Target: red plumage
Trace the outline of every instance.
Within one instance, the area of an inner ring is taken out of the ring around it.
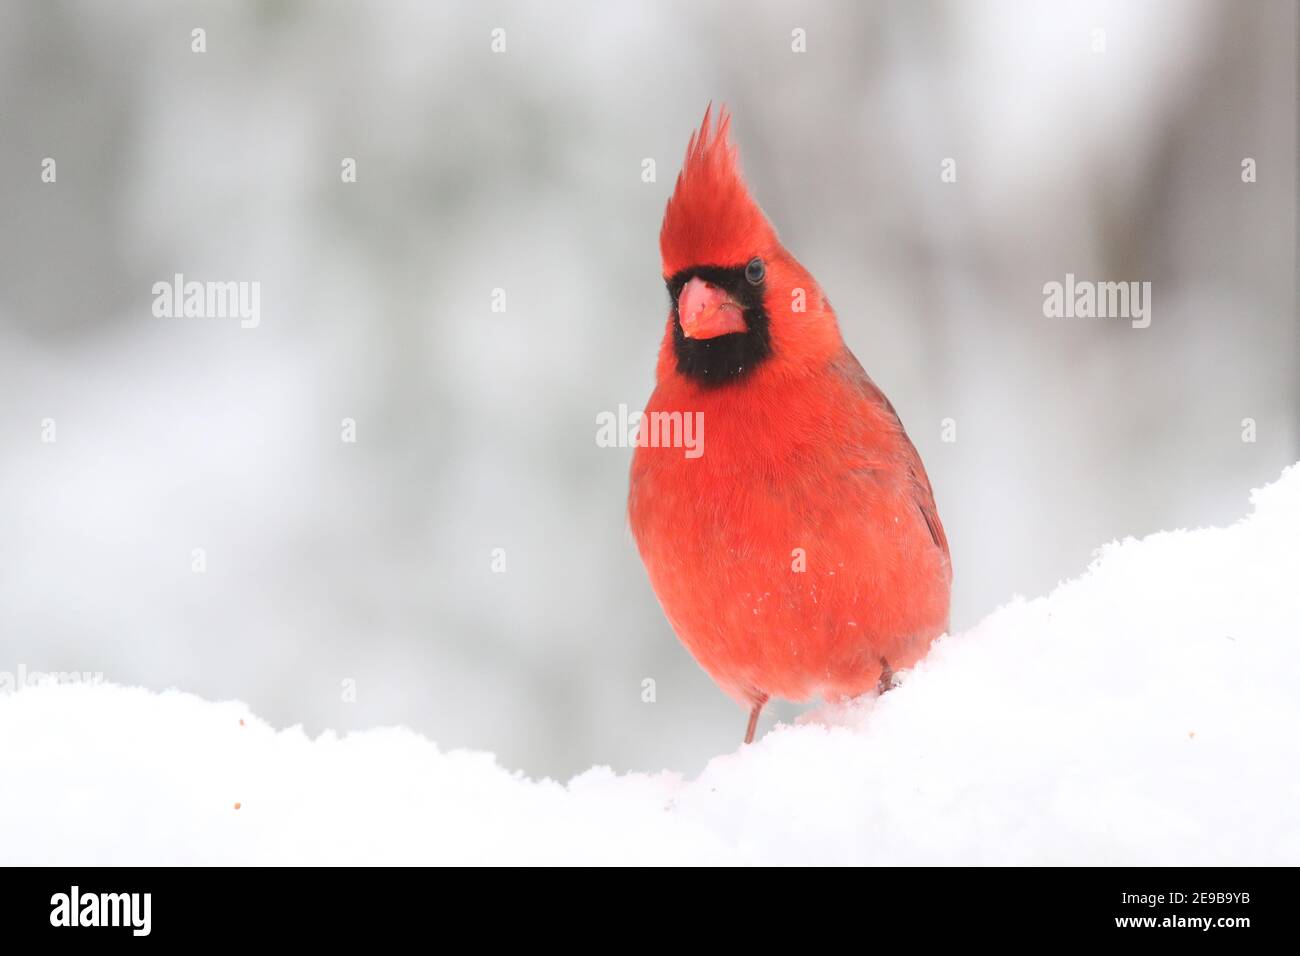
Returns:
[[[703,413],[703,455],[689,458],[680,448],[638,446],[631,469],[629,520],[653,587],[678,637],[723,690],[752,710],[751,725],[767,698],[852,697],[876,688],[885,674],[913,665],[947,627],[951,571],[948,547],[924,467],[892,407],[842,341],[834,313],[812,276],[785,250],[744,184],[729,139],[726,111],[712,129],[709,112],[691,142],[660,232],[664,277],[670,283],[690,283],[670,312],[657,369],[657,385],[645,412]],[[749,333],[732,333],[708,340],[709,305],[734,306],[733,317],[746,301]],[[700,311],[703,342],[683,334],[678,312],[687,302]],[[726,285],[749,264],[763,281]],[[724,367],[717,356],[730,347],[745,359]],[[693,371],[697,360],[715,377]]]

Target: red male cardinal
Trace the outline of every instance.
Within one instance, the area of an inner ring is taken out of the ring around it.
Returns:
[[[659,234],[664,275],[672,304],[631,472],[628,516],[652,585],[677,636],[720,687],[750,711],[745,743],[751,742],[761,709],[772,696],[801,702],[819,694],[830,700],[886,687],[893,672],[913,665],[948,626],[951,573],[949,550],[925,470],[893,407],[843,342],[834,312],[813,277],[787,251],[742,181],[724,109],[712,129],[709,110],[690,144]],[[646,429],[656,414],[703,415],[702,455],[646,441]]]

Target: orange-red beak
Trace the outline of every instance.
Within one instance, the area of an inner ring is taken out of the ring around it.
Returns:
[[[689,338],[708,339],[727,334],[747,331],[743,307],[721,289],[698,277],[693,277],[683,287],[678,298],[678,317],[684,335]]]

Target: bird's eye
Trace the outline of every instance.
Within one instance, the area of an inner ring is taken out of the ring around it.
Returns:
[[[753,285],[758,285],[763,282],[765,275],[765,266],[761,258],[755,256],[747,265],[745,269],[745,276],[748,282]]]

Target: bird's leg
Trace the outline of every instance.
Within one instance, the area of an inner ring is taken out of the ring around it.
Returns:
[[[882,695],[892,688],[894,674],[887,660],[881,659],[882,670],[878,683],[878,694]]]
[[[754,737],[759,716],[761,711],[768,699],[768,695],[764,694],[754,703],[749,717],[744,744],[748,744],[752,743]]]

